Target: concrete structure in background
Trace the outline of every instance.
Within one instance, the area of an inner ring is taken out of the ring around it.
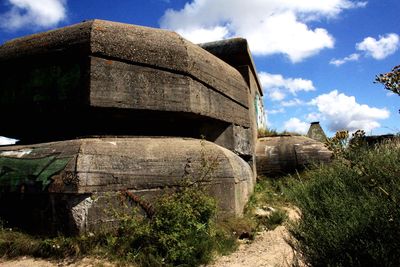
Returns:
[[[0,113],[4,114],[0,128],[0,135],[20,139],[18,146],[0,147],[0,217],[26,228],[37,224],[43,230],[55,233],[59,231],[74,234],[96,230],[101,224],[113,224],[112,216],[104,212],[119,200],[119,192],[124,189],[149,201],[190,174],[194,180],[200,172],[202,157],[217,163],[210,193],[218,199],[222,212],[239,215],[253,190],[256,176],[255,149],[257,127],[261,127],[263,115],[257,121],[257,114],[263,113],[261,97],[262,92],[246,40],[240,39],[197,45],[190,43],[174,32],[106,21],[92,20],[60,29],[16,39],[0,46]]]
[[[286,175],[286,174],[291,173],[297,170],[301,171],[307,166],[313,164],[327,163],[331,161],[332,156],[332,152],[322,143],[304,136],[292,136],[289,135],[285,136],[280,136],[266,137],[258,139],[256,147],[256,154],[257,162],[256,160],[257,171],[259,175],[263,175],[269,177]]]
[[[326,142],[327,138],[322,128],[319,123],[320,122],[312,122],[310,125],[310,127],[307,133],[307,137],[323,143]]]

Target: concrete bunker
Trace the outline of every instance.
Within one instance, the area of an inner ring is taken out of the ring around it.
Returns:
[[[255,99],[263,95],[246,41],[241,39],[198,45],[192,44],[175,33],[163,30],[99,20],[93,20],[63,28],[13,40],[0,46],[0,112],[7,115],[0,127],[0,135],[15,137],[23,141],[19,146],[0,147],[0,213],[6,220],[23,222],[18,214],[26,213],[30,221],[54,232],[81,233],[92,230],[101,222],[106,223],[109,219],[98,213],[106,206],[103,201],[94,201],[99,194],[129,190],[149,199],[165,187],[174,186],[184,170],[188,160],[201,151],[201,135],[207,140],[205,148],[221,157],[212,193],[219,201],[223,212],[239,215],[253,189],[256,175],[255,162],[255,149],[257,122]],[[33,203],[37,203],[42,213],[32,214]]]
[[[284,175],[295,171],[296,170],[301,170],[312,164],[329,163],[332,157],[332,152],[322,143],[313,139],[303,136],[280,135],[282,136],[276,136],[260,138],[258,139],[256,147],[256,161],[257,171],[259,175],[264,175],[271,177]]]

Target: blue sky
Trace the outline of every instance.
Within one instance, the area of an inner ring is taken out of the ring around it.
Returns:
[[[380,85],[372,83],[376,74],[387,72],[394,66],[400,64],[399,55],[400,0],[371,0],[367,1],[331,0],[198,0],[187,1],[179,0],[106,0],[0,0],[0,43],[24,35],[56,28],[94,18],[168,29],[176,31],[188,39],[196,43],[240,36],[248,40],[264,90],[264,103],[268,127],[273,129],[306,132],[311,121],[319,121],[328,134],[332,135],[336,130],[346,129],[353,131],[360,128],[366,130],[367,134],[395,133],[400,131],[398,110],[400,106],[399,96],[391,94]]]

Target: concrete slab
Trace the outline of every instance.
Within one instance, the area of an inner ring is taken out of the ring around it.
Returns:
[[[253,189],[255,182],[252,170],[246,162],[229,150],[207,141],[187,138],[91,138],[24,146],[0,147],[0,189],[2,202],[8,205],[0,205],[0,217],[26,228],[25,222],[35,220],[35,226],[43,225],[43,230],[62,231],[69,233],[83,233],[96,230],[102,224],[113,223],[112,216],[106,212],[113,208],[120,198],[120,192],[126,190],[151,201],[154,197],[171,188],[182,186],[182,179],[188,179],[194,182],[200,180],[209,185],[209,193],[218,200],[221,214],[240,215]],[[36,206],[24,202],[36,201]],[[67,220],[67,224],[58,220]]]

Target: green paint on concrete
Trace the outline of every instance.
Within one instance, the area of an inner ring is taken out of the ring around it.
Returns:
[[[51,183],[51,177],[64,169],[71,158],[56,158],[52,156],[35,159],[0,157],[0,191],[16,192],[22,184],[23,185],[41,186],[41,190],[45,190],[47,186]]]

